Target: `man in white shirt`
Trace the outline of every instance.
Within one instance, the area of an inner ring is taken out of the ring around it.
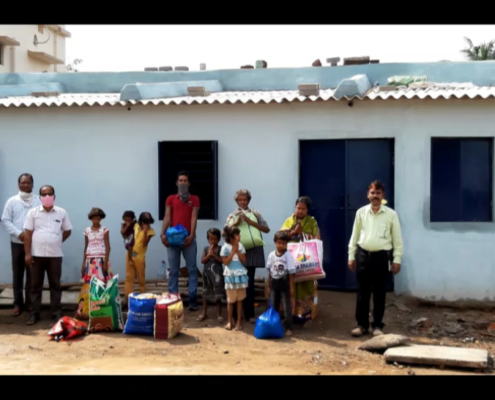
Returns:
[[[60,280],[61,276],[63,254],[62,244],[71,234],[72,226],[66,211],[60,207],[54,206],[55,196],[54,187],[46,185],[40,189],[40,197],[42,205],[29,211],[24,225],[25,233],[25,263],[32,268],[32,280],[31,293],[32,311],[27,325],[33,325],[39,321],[44,277],[46,271],[49,283],[52,315],[56,319],[61,319],[61,299],[62,293]]]
[[[28,211],[41,205],[40,198],[32,193],[34,180],[31,174],[25,173],[18,178],[19,193],[13,197],[9,198],[5,206],[2,217],[2,223],[5,228],[11,237],[11,248],[13,275],[14,307],[13,316],[17,317],[24,311],[30,311],[31,303],[30,299],[31,281],[31,269],[25,265],[24,236],[24,225]],[[24,277],[26,272],[25,299],[23,295]]]

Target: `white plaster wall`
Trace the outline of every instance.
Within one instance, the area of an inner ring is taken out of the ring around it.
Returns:
[[[125,272],[123,245],[118,231],[122,211],[132,209],[137,213],[146,210],[158,215],[157,142],[163,140],[219,140],[219,221],[200,221],[198,229],[199,249],[206,245],[205,231],[214,226],[221,228],[235,204],[232,198],[238,188],[249,188],[253,194],[252,205],[263,213],[274,232],[292,211],[298,192],[298,139],[394,137],[396,141],[395,202],[402,223],[405,246],[403,270],[397,279],[396,291],[422,297],[453,299],[495,299],[495,252],[493,223],[431,225],[428,218],[430,183],[430,136],[493,136],[495,132],[494,100],[378,100],[355,102],[352,108],[345,102],[273,104],[266,105],[137,106],[130,111],[124,107],[0,109],[0,204],[17,191],[17,177],[24,172],[34,173],[36,190],[43,184],[53,184],[57,192],[57,204],[67,209],[74,225],[73,236],[66,242],[63,275],[65,282],[78,280],[83,251],[83,230],[89,223],[86,216],[91,207],[98,206],[107,212],[106,224],[111,231],[113,269],[122,276]],[[151,241],[147,259],[147,277],[155,279],[161,262],[166,259],[166,251],[157,237]],[[0,282],[11,281],[10,247],[7,233],[0,229]],[[268,236],[266,253],[274,249]],[[154,228],[159,231],[161,225],[158,221]]]
[[[43,63],[29,57],[27,50],[44,52],[50,55],[55,55],[55,50],[54,41],[55,33],[49,30],[45,26],[43,35],[38,32],[38,25],[0,25],[0,36],[9,36],[20,42],[20,46],[13,47],[15,54],[15,71],[11,71],[11,46],[3,46],[4,52],[3,65],[0,65],[0,73],[8,73],[13,72],[17,73],[30,72],[65,72],[65,65],[52,65]],[[65,61],[66,47],[66,39],[61,36],[57,36],[57,44],[56,57]],[[45,44],[40,44],[36,48],[33,43],[34,35],[37,35],[40,42],[44,42],[48,37],[48,32],[50,32],[50,40]],[[60,25],[62,28],[66,25]]]

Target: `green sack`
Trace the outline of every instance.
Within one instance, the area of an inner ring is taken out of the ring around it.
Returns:
[[[247,251],[255,247],[261,247],[265,245],[262,236],[261,232],[256,228],[243,221],[237,226],[240,230],[241,243]],[[245,216],[258,224],[258,219],[254,212],[244,212]],[[230,225],[234,225],[240,217],[238,216],[230,220]]]
[[[124,325],[122,310],[121,305],[121,300],[118,287],[118,276],[116,275],[106,283],[93,276],[90,283],[89,308],[89,333],[101,332],[123,331]]]
[[[393,76],[395,77],[388,78],[388,85],[393,86],[408,86],[413,83],[423,82],[427,82],[429,77],[425,76]]]

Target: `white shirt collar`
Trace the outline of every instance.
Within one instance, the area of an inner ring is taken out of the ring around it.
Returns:
[[[381,204],[379,210],[375,213],[378,214],[384,212],[385,212],[384,206],[385,205]],[[371,212],[372,214],[376,214],[373,212],[373,208],[371,202],[368,207],[369,207],[369,212]]]
[[[44,209],[43,205],[40,205],[39,208],[40,212],[48,212]],[[55,211],[56,209],[56,207],[55,204],[50,212]]]

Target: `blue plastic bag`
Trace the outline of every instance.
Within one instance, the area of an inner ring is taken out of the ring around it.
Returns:
[[[183,246],[185,240],[189,235],[189,234],[186,228],[180,224],[178,224],[174,227],[169,227],[165,233],[165,235],[171,247],[179,247]]]
[[[129,306],[128,319],[125,325],[124,334],[143,335],[150,336],[154,336],[154,316],[156,300],[156,297],[150,298],[137,298],[138,293],[129,294]]]
[[[284,331],[280,317],[279,313],[271,307],[266,312],[259,316],[256,322],[254,334],[257,339],[276,339],[284,337]]]

